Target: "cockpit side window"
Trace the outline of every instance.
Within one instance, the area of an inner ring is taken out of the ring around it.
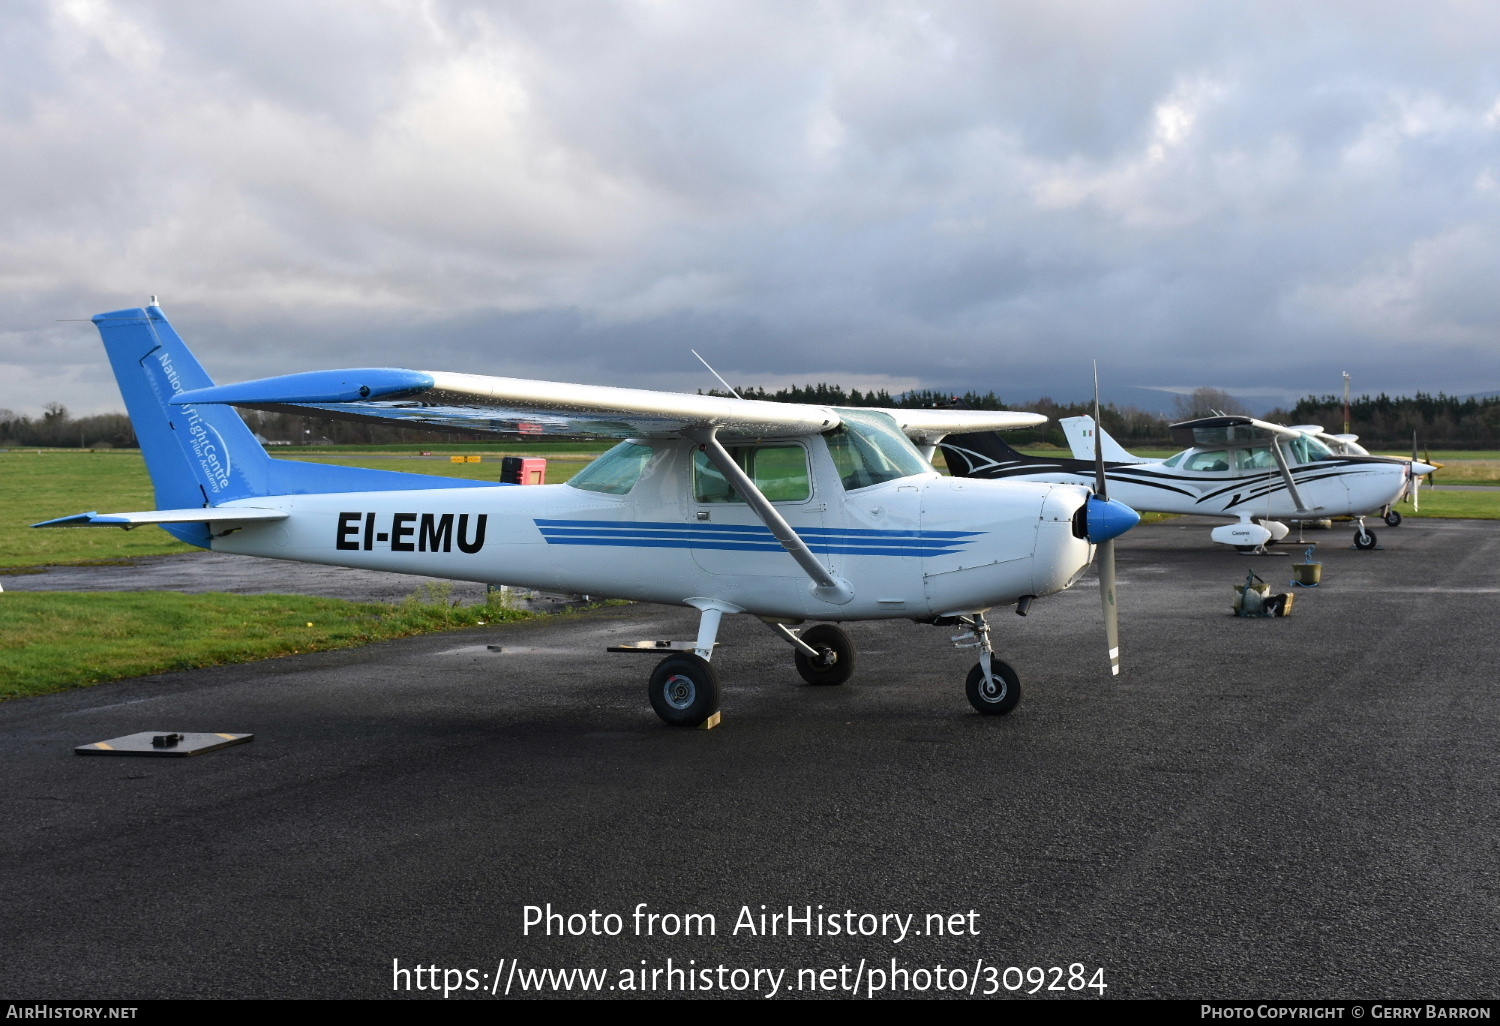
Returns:
[[[1165,461],[1162,465],[1165,467],[1176,467],[1186,454],[1185,452],[1179,452]]]
[[[845,489],[853,490],[904,477],[932,473],[931,467],[889,415],[866,410],[840,409],[841,426],[824,434],[832,458]]]
[[[641,477],[656,451],[650,446],[630,441],[626,441],[605,452],[566,483],[571,487],[608,494],[621,495],[627,494]]]
[[[806,449],[796,444],[755,446],[729,446],[726,450],[770,502],[789,502],[806,501],[812,496]],[[701,503],[736,503],[744,501],[700,449],[693,454],[694,499]]]
[[[1237,451],[1237,466],[1243,470],[1268,470],[1277,468],[1276,460],[1269,447],[1254,447]]]
[[[1229,454],[1227,450],[1204,450],[1195,452],[1189,457],[1184,466],[1186,471],[1209,472],[1229,471]]]

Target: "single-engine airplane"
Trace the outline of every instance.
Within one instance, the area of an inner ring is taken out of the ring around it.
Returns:
[[[961,629],[959,639],[980,650],[965,685],[970,703],[983,714],[1008,714],[1021,697],[1017,673],[994,656],[987,611],[1012,604],[1023,616],[1034,599],[1068,588],[1090,563],[1096,544],[1112,557],[1111,540],[1138,522],[1137,513],[1078,484],[952,480],[935,473],[927,459],[945,434],[1031,426],[1044,419],[1030,413],[849,409],[452,373],[380,368],[312,372],[216,386],[170,325],[154,297],[150,306],[95,316],[154,483],[157,511],[66,516],[35,527],[159,525],[185,542],[218,551],[689,606],[701,612],[696,642],[661,659],[649,679],[648,697],[667,724],[698,726],[720,709],[720,681],[711,659],[725,614],[754,614],[793,647],[796,669],[809,684],[843,684],[855,670],[855,648],[837,621],[903,618]],[[520,487],[271,459],[230,405],[479,431],[608,436],[625,439],[564,484]],[[1118,670],[1113,588],[1104,598],[1112,664]],[[797,632],[806,620],[830,621]]]
[[[1289,521],[1349,516],[1358,522],[1354,543],[1360,549],[1376,548],[1376,534],[1364,526],[1364,517],[1381,512],[1406,491],[1409,476],[1432,473],[1430,464],[1393,458],[1336,454],[1309,428],[1290,428],[1243,416],[1213,416],[1170,425],[1175,439],[1187,448],[1164,461],[1133,457],[1088,416],[1061,420],[1075,458],[1033,457],[1016,452],[994,432],[949,435],[940,446],[953,476],[1002,481],[1082,482],[1094,476],[1095,466],[1086,453],[1096,447],[1106,461],[1105,472],[1113,495],[1140,511],[1230,517],[1234,522],[1213,529],[1211,540],[1251,552],[1287,537]]]

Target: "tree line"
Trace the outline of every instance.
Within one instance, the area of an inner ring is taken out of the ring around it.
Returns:
[[[1351,429],[1367,446],[1402,447],[1411,444],[1413,431],[1422,446],[1448,448],[1500,448],[1500,397],[1459,397],[1421,393],[1407,398],[1365,395],[1351,402]],[[1047,444],[1067,447],[1058,420],[1093,413],[1091,402],[1058,403],[1049,397],[1007,405],[994,391],[954,393],[926,388],[893,395],[886,390],[846,390],[837,384],[819,383],[768,391],[755,386],[736,389],[746,399],[848,407],[1008,409],[1039,413],[1050,419],[1038,428],[1006,433],[1013,445]],[[494,435],[431,430],[244,409],[239,413],[253,432],[269,444],[377,444],[390,445],[493,440]],[[121,412],[73,418],[62,404],[48,403],[39,419],[0,409],[0,447],[133,448],[138,444],[129,418]],[[1203,388],[1175,397],[1172,418],[1132,406],[1102,405],[1101,416],[1105,430],[1127,447],[1171,445],[1169,423],[1218,414],[1250,414],[1246,406],[1220,389]],[[1335,395],[1305,397],[1288,410],[1276,409],[1261,418],[1283,424],[1318,424],[1334,434],[1343,429],[1343,401]],[[702,394],[725,396],[729,393],[712,390]]]
[[[422,444],[490,440],[489,434],[414,429],[393,424],[369,423],[255,410],[238,410],[241,417],[259,440],[272,445]],[[102,449],[139,447],[130,417],[123,413],[109,413],[73,419],[64,405],[49,402],[40,418],[30,418],[0,408],[0,446]]]
[[[960,393],[929,389],[913,390],[893,396],[886,390],[863,392],[855,388],[846,393],[839,385],[819,384],[795,385],[772,392],[753,386],[735,389],[742,398],[836,406],[901,408],[955,408],[977,410],[1013,410],[1039,413],[1049,418],[1048,424],[1005,433],[1008,440],[1015,445],[1051,444],[1066,449],[1068,441],[1058,423],[1059,419],[1093,414],[1093,402],[1059,403],[1047,396],[1031,402],[1007,404],[992,389],[982,394],[972,390]],[[1249,413],[1239,402],[1220,390],[1199,388],[1190,397],[1177,396],[1175,415],[1172,419],[1132,406],[1103,404],[1099,413],[1106,431],[1125,445],[1170,445],[1169,425],[1173,421],[1208,415],[1214,412]],[[728,392],[709,390],[706,395],[729,396]]]
[[[1458,397],[1420,392],[1410,397],[1362,396],[1350,402],[1350,431],[1359,435],[1362,444],[1369,442],[1382,446],[1404,447],[1412,443],[1414,433],[1421,446],[1464,449],[1500,447],[1500,396]],[[1343,398],[1333,395],[1303,398],[1289,411],[1272,411],[1291,424],[1317,423],[1334,434],[1343,430]]]

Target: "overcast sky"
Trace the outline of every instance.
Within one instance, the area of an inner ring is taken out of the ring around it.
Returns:
[[[1084,395],[1097,357],[1107,401],[1171,403],[1163,388],[1221,387],[1260,409],[1308,392],[1334,393],[1347,369],[1357,391],[1477,393],[1500,386],[1500,4],[1485,2],[968,2],[609,0],[257,0],[241,3],[6,0],[0,17],[0,407],[36,414],[50,400],[81,413],[122,408],[92,324],[64,320],[143,303],[152,292],[219,382],[327,367],[387,365],[689,390],[714,384],[688,352],[695,347],[734,383],[993,389],[1009,400]]]

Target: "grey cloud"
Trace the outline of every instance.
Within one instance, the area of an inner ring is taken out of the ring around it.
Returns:
[[[1500,17],[1482,5],[1143,2],[1118,4],[829,2],[490,4],[457,2],[195,4],[101,1],[6,6],[0,32],[0,406],[34,410],[51,398],[82,410],[118,406],[87,328],[53,321],[139,302],[155,291],[223,380],[352,363],[403,364],[686,389],[709,383],[686,354],[696,346],[735,382],[799,380],[811,373],[996,389],[1011,398],[1085,393],[1090,358],[1119,386],[1165,381],[1294,394],[1332,389],[1341,370],[1357,367],[1356,389],[1470,391],[1500,374],[1493,278],[1500,265]]]

